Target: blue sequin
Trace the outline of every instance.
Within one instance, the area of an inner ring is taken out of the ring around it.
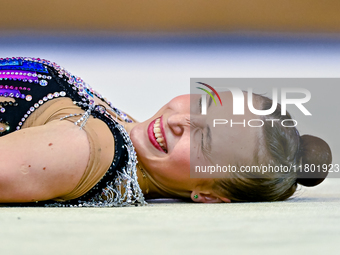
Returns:
[[[85,89],[86,93],[90,96],[93,97],[93,95],[86,87]]]
[[[46,67],[42,64],[36,62],[26,61],[25,61],[21,59],[2,59],[4,60],[0,60],[0,70],[24,70],[40,72],[44,73],[48,73],[48,71]]]
[[[22,61],[21,60],[9,59],[5,59],[1,61],[0,62],[0,67],[5,66],[15,66],[22,65]]]

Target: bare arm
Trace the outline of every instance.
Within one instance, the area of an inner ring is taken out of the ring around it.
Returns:
[[[61,121],[57,120],[42,126],[28,128],[17,131],[0,138],[0,202],[30,202],[50,199],[65,195],[73,190],[80,180],[88,163],[90,151],[89,144],[86,133],[74,124],[68,121]]]

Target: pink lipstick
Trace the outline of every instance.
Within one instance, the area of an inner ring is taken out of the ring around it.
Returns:
[[[153,146],[160,151],[167,153],[167,145],[166,141],[165,132],[163,124],[162,115],[161,117],[156,119],[149,124],[148,129],[148,133],[149,139]]]

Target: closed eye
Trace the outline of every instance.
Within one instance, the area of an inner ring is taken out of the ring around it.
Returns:
[[[202,113],[202,97],[200,97],[199,100],[199,109],[201,115]]]
[[[204,134],[202,131],[201,140],[201,149],[204,153],[205,150],[204,143]]]

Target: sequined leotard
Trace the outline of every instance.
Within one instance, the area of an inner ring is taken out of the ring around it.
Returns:
[[[61,98],[70,98],[74,104],[80,107],[84,112],[80,114],[70,114],[61,118],[60,120],[77,117],[75,124],[82,128],[86,125],[88,118],[92,116],[101,120],[108,126],[114,138],[115,144],[115,153],[113,161],[106,173],[92,188],[80,197],[68,201],[48,202],[42,202],[47,206],[119,206],[145,204],[143,195],[137,181],[136,168],[136,155],[130,139],[126,131],[115,119],[112,112],[127,122],[132,122],[124,113],[114,107],[80,78],[73,75],[58,65],[49,61],[37,58],[10,58],[0,59],[0,98],[3,98],[0,102],[0,137],[24,127],[27,119],[36,111],[46,103]],[[95,97],[100,99],[111,108],[109,110],[102,105],[95,103]]]

